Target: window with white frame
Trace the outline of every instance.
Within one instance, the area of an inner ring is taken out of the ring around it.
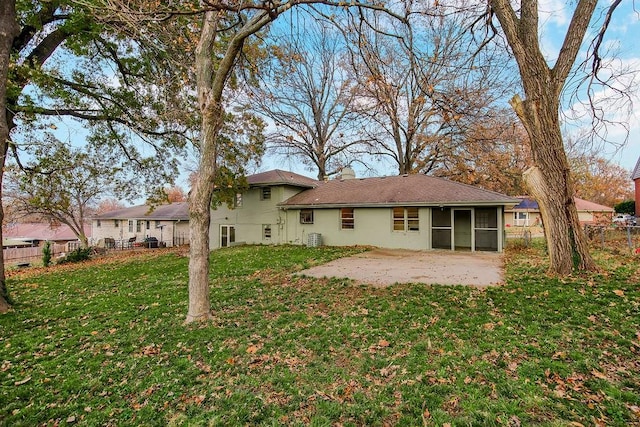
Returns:
[[[313,210],[311,209],[302,209],[300,212],[300,223],[303,224],[312,224],[314,223],[314,219]]]
[[[234,206],[236,207],[234,208],[239,208],[243,206],[243,194],[241,193],[236,193]]]
[[[262,228],[263,230],[263,239],[266,240],[271,239],[272,235],[272,231],[271,224],[263,224]]]
[[[514,211],[514,224],[517,226],[528,226],[529,224],[529,212],[520,212],[516,211],[515,213]]]
[[[135,232],[134,231],[134,221],[132,220],[128,220],[128,231],[131,233]]]
[[[142,222],[144,221],[138,220],[136,222],[136,232],[141,232],[142,226]]]
[[[354,219],[354,208],[341,208],[341,229],[354,229],[355,224]]]
[[[393,221],[393,231],[419,231],[419,211],[417,207],[396,207],[392,209]]]

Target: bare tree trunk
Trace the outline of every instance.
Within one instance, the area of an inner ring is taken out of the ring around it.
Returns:
[[[580,224],[574,198],[574,194],[569,165],[563,143],[559,119],[560,96],[583,39],[598,0],[579,0],[577,4],[555,66],[550,68],[540,50],[538,35],[538,2],[534,0],[523,1],[518,15],[508,0],[488,0],[497,17],[517,61],[526,98],[522,100],[517,96],[511,100],[511,104],[527,131],[531,146],[531,151],[535,167],[525,175],[525,183],[538,203],[541,211],[550,258],[550,272],[562,275],[570,274],[574,269],[587,270],[596,270],[597,266],[590,254],[586,237]]]
[[[538,202],[543,221],[545,236],[549,253],[551,272],[563,275],[570,274],[574,269],[585,270],[595,270],[597,267],[589,252],[588,244],[580,223],[575,202],[573,185],[570,172],[570,166],[565,152],[559,123],[557,103],[543,95],[534,102],[524,101],[514,98],[512,104],[526,128],[531,142],[531,150],[535,166],[524,173],[524,182],[534,199]]]
[[[214,188],[214,179],[216,168],[216,142],[222,111],[221,105],[212,92],[214,75],[213,52],[217,25],[215,13],[207,12],[204,18],[202,31],[196,51],[196,68],[198,92],[198,99],[201,112],[200,160],[197,174],[191,190],[189,209],[190,247],[189,274],[189,303],[186,323],[211,319],[209,289],[210,245],[209,241],[210,213],[212,199]]]
[[[214,180],[217,168],[217,147],[218,137],[224,118],[222,99],[225,84],[246,39],[271,21],[271,16],[265,12],[260,12],[245,23],[232,38],[223,57],[214,64],[218,12],[206,12],[199,41],[196,51],[196,70],[199,104],[202,115],[202,126],[200,140],[200,159],[198,173],[191,192],[189,204],[190,230],[189,291],[189,303],[186,323],[211,319],[209,281],[209,255],[210,246],[209,242],[210,212],[214,188]]]
[[[8,71],[11,49],[14,39],[19,33],[20,29],[16,21],[15,0],[4,0],[0,2],[0,202],[2,199],[2,181],[7,152],[9,144],[9,135],[11,122],[7,108],[7,100],[6,95]],[[6,284],[3,253],[0,251],[0,313],[6,313],[10,307],[10,301]],[[4,217],[4,212],[1,202],[0,205],[0,225]],[[3,237],[1,227],[0,226],[0,241]]]

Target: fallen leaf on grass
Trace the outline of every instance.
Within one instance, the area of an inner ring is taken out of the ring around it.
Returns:
[[[594,370],[591,371],[592,375],[593,375],[597,378],[602,379],[608,379],[608,378],[605,374],[598,371],[594,369]]]
[[[258,352],[263,346],[263,345],[259,343],[260,344],[253,344],[247,347],[246,352],[246,353],[250,354],[254,354]]]
[[[428,408],[425,408],[425,409],[422,415],[424,421],[431,418],[430,410],[429,412]]]
[[[623,290],[615,290],[612,292],[618,296],[623,297],[625,294]]]
[[[30,381],[32,377],[30,376],[27,377],[22,380],[18,381],[17,381],[13,384],[16,386],[22,385]]]

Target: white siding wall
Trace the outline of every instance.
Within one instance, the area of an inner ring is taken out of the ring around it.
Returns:
[[[280,209],[276,205],[301,191],[297,188],[280,186],[271,187],[271,198],[267,200],[261,200],[262,188],[251,188],[243,193],[242,206],[230,210],[225,203],[211,212],[210,241],[210,249],[220,248],[220,225],[235,225],[235,243],[258,244],[278,244],[285,243],[282,237],[283,228]],[[271,239],[263,239],[263,228],[265,224],[271,225]]]
[[[174,242],[174,237],[179,237],[184,240],[184,243],[188,243],[189,237],[189,230],[188,221],[159,221],[158,225],[163,225],[162,230],[156,227],[156,220],[149,220],[149,229],[147,229],[147,220],[132,220],[135,221],[141,221],[140,231],[138,232],[134,221],[133,232],[129,232],[129,220],[118,220],[118,226],[115,225],[115,220],[110,219],[100,220],[100,226],[98,227],[98,220],[92,220],[92,240],[95,245],[100,239],[111,238],[117,241],[126,241],[132,237],[136,237],[136,241],[142,241],[147,237],[154,237],[165,242],[167,246],[172,246]]]
[[[322,244],[334,246],[368,245],[390,248],[399,248],[419,250],[429,250],[430,208],[419,208],[419,231],[409,231],[403,232],[393,231],[392,210],[388,208],[354,208],[354,229],[350,230],[341,229],[340,209],[314,209],[314,224],[300,224],[299,210],[286,210],[286,243],[297,244],[307,244],[309,233],[322,233]]]

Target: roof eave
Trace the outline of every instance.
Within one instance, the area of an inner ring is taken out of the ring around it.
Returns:
[[[512,206],[515,202],[512,200],[503,200],[501,201],[459,201],[413,202],[395,202],[373,203],[321,203],[299,204],[288,204],[284,203],[278,204],[278,207],[284,210],[291,209],[332,209],[345,207],[362,208],[377,208],[400,207],[412,206],[421,207],[458,207],[481,206]]]

